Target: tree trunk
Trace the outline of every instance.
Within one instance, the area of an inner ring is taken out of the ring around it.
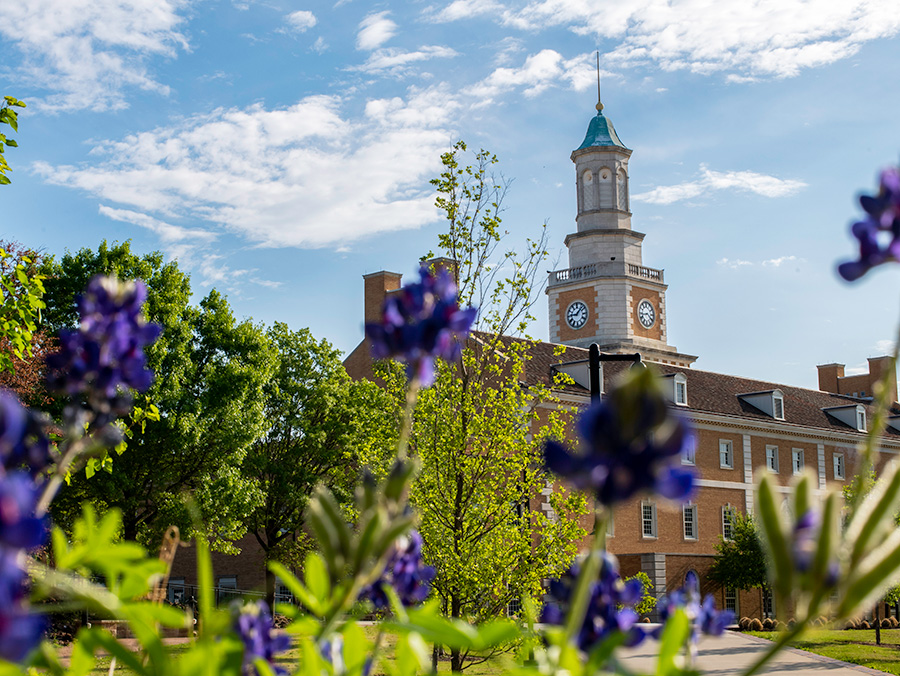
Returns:
[[[876,605],[874,615],[875,631],[876,641],[876,645],[881,645],[881,634],[880,630],[881,626],[881,610],[882,602],[883,601],[879,600]]]
[[[451,671],[455,673],[462,673],[463,661],[461,651],[459,648],[455,647],[451,649]],[[458,595],[451,595],[451,617],[457,619],[460,617],[461,605]]]
[[[274,617],[274,607],[276,575],[266,566],[266,586],[265,601]]]

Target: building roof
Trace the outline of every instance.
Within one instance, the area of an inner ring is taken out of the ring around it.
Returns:
[[[654,363],[653,367],[663,375],[681,374],[685,377],[687,388],[687,406],[681,407],[687,412],[715,414],[741,419],[751,424],[768,422],[813,428],[826,432],[863,433],[826,413],[826,409],[861,404],[867,410],[867,418],[871,421],[874,414],[874,406],[871,400],[753,379],[663,364]],[[535,341],[529,352],[531,358],[527,364],[525,377],[528,383],[540,383],[551,385],[555,368],[563,364],[588,360],[589,351],[584,348]],[[777,420],[749,403],[742,394],[770,392],[778,390],[783,394],[783,420]],[[630,365],[626,362],[604,362],[602,366],[603,391],[607,390]],[[575,382],[553,387],[557,392],[588,397],[589,390]],[[888,426],[883,436],[900,442],[900,432]],[[502,341],[513,341],[518,339],[503,336]],[[895,405],[892,412],[897,415],[900,411]]]
[[[619,140],[611,120],[598,111],[597,115],[590,122],[586,135],[582,144],[575,150],[580,150],[593,147],[606,147],[613,146],[622,148],[628,150],[626,146]]]

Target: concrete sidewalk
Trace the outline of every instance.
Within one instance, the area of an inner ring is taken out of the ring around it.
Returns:
[[[771,644],[766,640],[745,635],[738,632],[727,631],[722,637],[701,637],[696,667],[706,675],[738,675],[763,654]],[[858,676],[865,674],[880,676],[886,672],[850,664],[796,649],[786,648],[763,669],[764,674],[782,676],[823,673],[829,676]],[[655,673],[657,642],[646,641],[641,645],[631,650],[621,650],[617,654],[628,668],[647,673]]]

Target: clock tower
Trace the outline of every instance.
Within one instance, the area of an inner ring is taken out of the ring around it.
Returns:
[[[591,120],[584,141],[570,156],[575,165],[577,202],[576,231],[566,237],[569,268],[551,272],[548,284],[550,331],[550,342],[586,347],[595,342],[605,353],[627,353],[640,352],[644,360],[688,367],[697,357],[680,353],[667,343],[665,293],[667,289],[662,270],[643,266],[641,246],[645,235],[632,230],[629,194],[629,160],[632,153],[619,139],[610,119],[602,114],[603,106],[598,100],[596,116]]]

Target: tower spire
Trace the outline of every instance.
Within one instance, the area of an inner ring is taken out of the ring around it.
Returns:
[[[599,116],[601,114],[604,107],[601,100],[601,94],[600,87],[601,83],[599,63],[599,49],[596,53],[596,65],[597,75],[598,97],[598,102],[595,106]]]

